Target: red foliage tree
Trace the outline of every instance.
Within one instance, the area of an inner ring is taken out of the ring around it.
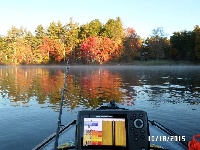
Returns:
[[[82,42],[80,47],[84,58],[89,59],[94,62],[94,61],[99,63],[102,64],[110,60],[114,57],[119,57],[119,56],[121,53],[120,48],[121,48],[119,44],[118,44],[114,41],[109,38],[105,37],[98,36],[96,37],[89,37],[84,41]]]
[[[130,36],[135,37],[137,36],[137,34],[134,28],[130,27],[128,27],[127,29],[126,27],[125,33],[126,37],[132,37]]]
[[[61,42],[55,39],[54,40],[47,37],[44,37],[43,39],[43,43],[40,47],[41,54],[42,56],[47,58],[48,60],[50,57],[55,59],[55,60],[59,62],[63,59],[64,55],[63,51],[64,52],[63,48],[64,50],[64,47]]]
[[[134,29],[135,28],[128,27],[125,31],[125,36],[123,44],[124,44],[124,48],[123,57],[124,61],[132,61],[135,57],[139,55],[139,50],[140,50],[142,45],[142,41],[140,37],[139,37]]]
[[[54,51],[54,46],[53,41],[49,38],[48,37],[44,37],[43,40],[43,42],[41,46],[40,45],[41,55],[44,56],[51,54],[50,53]]]

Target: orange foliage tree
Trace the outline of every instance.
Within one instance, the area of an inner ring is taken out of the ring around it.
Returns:
[[[49,37],[44,37],[43,40],[43,42],[41,46],[40,47],[41,54],[43,58],[43,62],[45,62],[45,63],[49,61],[50,59],[50,58],[55,60],[59,62],[63,59],[64,55],[64,47],[62,43],[63,42],[61,42],[57,39],[58,40],[54,39],[50,39]]]
[[[126,61],[131,61],[137,56],[138,56],[140,50],[142,45],[142,41],[140,37],[139,37],[134,29],[130,27],[128,27],[125,31],[125,38],[123,43],[124,45],[123,60]]]
[[[92,37],[91,36],[86,39],[86,40],[82,42],[80,48],[82,52],[83,56],[86,60],[94,62],[98,62],[98,63],[102,64],[112,59],[113,58],[117,58],[120,56],[121,52],[121,45],[117,43],[109,38],[100,36]]]

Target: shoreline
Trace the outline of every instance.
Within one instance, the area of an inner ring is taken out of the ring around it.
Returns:
[[[200,66],[200,62],[181,61],[177,61],[161,60],[150,60],[148,61],[140,61],[124,62],[110,62],[103,64],[99,64],[95,63],[91,64],[73,63],[70,63],[67,65],[71,66]],[[21,65],[22,64],[17,65],[7,64],[9,65],[4,64],[0,64],[0,67],[7,67],[12,66],[10,67],[25,66],[56,66],[66,66],[66,64],[62,63],[58,64],[37,64]]]

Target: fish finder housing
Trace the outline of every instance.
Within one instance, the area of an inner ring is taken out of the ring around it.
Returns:
[[[145,111],[139,110],[131,110],[121,109],[117,107],[104,107],[106,108],[95,110],[85,110],[79,111],[77,116],[76,133],[76,150],[97,150],[101,149],[108,150],[114,149],[127,150],[148,150],[150,146],[148,139],[149,134],[149,130],[147,114]]]

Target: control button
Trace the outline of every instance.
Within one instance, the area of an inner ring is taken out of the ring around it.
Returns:
[[[146,148],[142,148],[141,150],[146,150]]]
[[[143,139],[146,137],[143,135],[140,136],[142,140]]]
[[[137,128],[142,128],[144,124],[142,119],[135,119],[134,122],[134,126]]]
[[[140,133],[143,134],[146,132],[144,130],[140,130]]]
[[[143,114],[139,114],[139,117],[143,117]]]
[[[134,141],[138,141],[138,137],[133,138],[136,140]]]
[[[134,130],[134,127],[131,127],[131,130]]]
[[[136,117],[136,114],[133,114],[133,117]]]
[[[134,135],[137,136],[138,134],[138,132],[134,132]]]

